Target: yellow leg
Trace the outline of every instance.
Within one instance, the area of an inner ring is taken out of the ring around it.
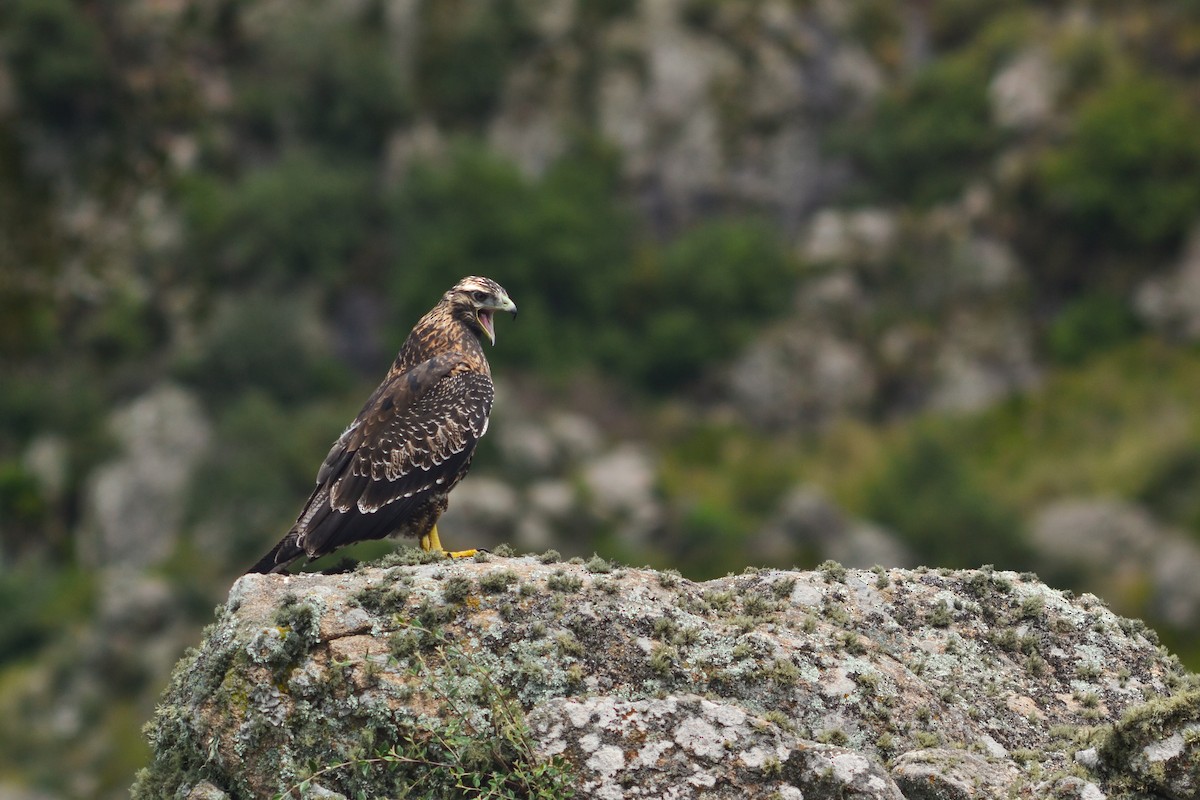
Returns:
[[[441,543],[436,524],[435,524],[428,533],[421,537],[420,542],[421,549],[425,551],[433,551],[438,552],[450,558],[465,558],[474,556],[478,550],[473,549],[458,551],[447,551]]]

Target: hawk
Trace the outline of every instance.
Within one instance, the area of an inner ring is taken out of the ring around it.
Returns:
[[[415,324],[383,381],[331,449],[317,473],[316,486],[294,525],[277,545],[247,572],[254,573],[280,572],[301,555],[313,560],[349,543],[396,535],[419,537],[421,549],[461,558],[477,551],[447,552],[441,544],[436,523],[448,504],[448,494],[467,473],[476,445],[487,429],[494,393],[490,368],[481,344],[484,336],[495,345],[494,312],[504,310],[516,315],[516,306],[498,282],[473,275],[458,282]]]

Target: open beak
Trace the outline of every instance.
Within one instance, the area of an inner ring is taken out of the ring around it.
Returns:
[[[494,347],[496,340],[493,315],[495,311],[509,311],[515,319],[518,307],[506,296],[501,294],[495,305],[480,308],[477,312],[477,319]]]

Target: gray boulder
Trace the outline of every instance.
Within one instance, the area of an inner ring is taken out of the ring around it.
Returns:
[[[1191,537],[1162,525],[1145,509],[1135,504],[1108,498],[1072,498],[1060,500],[1047,506],[1035,516],[1031,530],[1030,542],[1047,568],[1082,574],[1095,585],[1107,585],[1112,595],[1126,602],[1126,608],[1144,606],[1144,612],[1182,629],[1194,627],[1200,619],[1200,548]]]
[[[1200,223],[1193,227],[1178,263],[1164,274],[1150,278],[1139,287],[1134,298],[1134,307],[1140,318],[1151,328],[1180,341],[1193,342],[1200,340]]]
[[[747,546],[755,560],[779,565],[798,562],[804,555],[815,553],[819,560],[831,559],[853,567],[869,568],[877,564],[892,566],[908,566],[917,562],[905,546],[892,533],[868,522],[850,518],[816,486],[801,485],[790,491],[782,500],[777,511],[763,528],[750,537]]]
[[[392,796],[418,787],[422,796],[461,796],[462,787],[491,787],[518,796],[558,796],[569,787],[584,798],[927,798],[1129,794],[1193,797],[1199,758],[1195,746],[1200,710],[1194,679],[1137,624],[1117,617],[1092,596],[1070,597],[1028,577],[995,571],[847,570],[832,563],[815,572],[763,570],[701,583],[647,569],[614,568],[606,563],[545,564],[533,557],[445,562],[407,551],[347,574],[249,575],[239,579],[202,645],[179,664],[149,730],[154,759],[134,784],[133,797]]]
[[[131,569],[158,564],[172,552],[178,538],[188,481],[211,441],[210,426],[195,396],[178,387],[164,384],[114,413],[109,425],[121,455],[95,471],[86,490],[85,522],[80,548],[84,562],[90,567],[120,566]]]

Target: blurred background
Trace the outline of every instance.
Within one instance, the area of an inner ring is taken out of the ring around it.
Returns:
[[[675,568],[698,580],[755,565],[916,565],[1029,569],[1056,586],[1097,593],[1121,613],[1145,618],[1189,665],[1200,664],[1200,6],[1194,2],[959,0],[323,0],[4,0],[0,23],[0,798],[120,798],[148,752],[140,732],[174,662],[198,637],[235,578],[283,534],[309,493],[319,461],[384,373],[412,323],[461,275],[487,274],[508,288],[522,315],[500,321],[492,361],[500,395],[489,434],[441,529],[449,547],[497,544]],[[391,547],[376,542],[348,555],[373,558]]]

